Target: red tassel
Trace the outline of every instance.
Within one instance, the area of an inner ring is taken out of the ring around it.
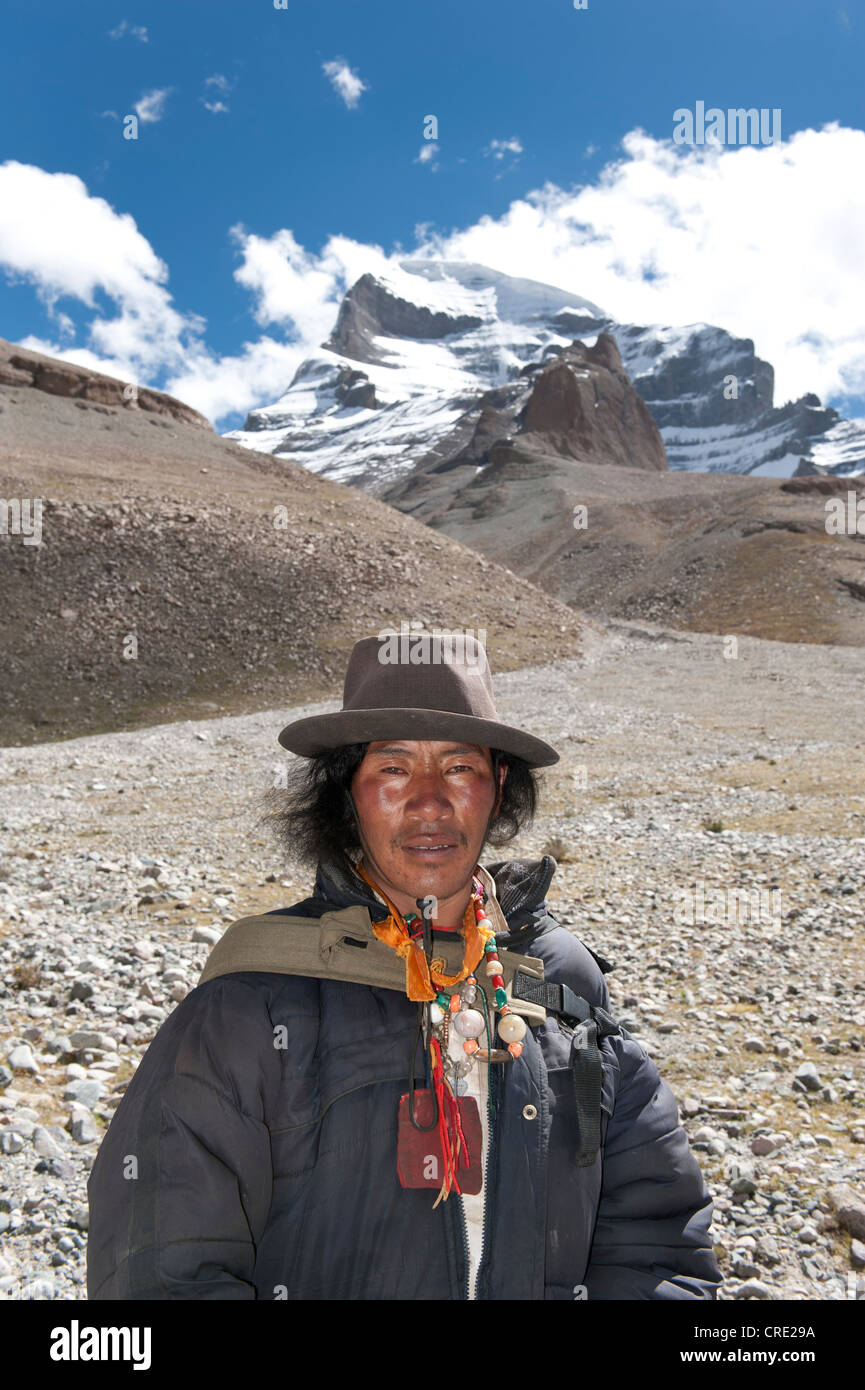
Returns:
[[[444,1074],[440,1048],[437,1039],[431,1039],[430,1046],[433,1059],[432,1077],[439,1110],[438,1132],[445,1171],[441,1190],[434,1206],[443,1198],[447,1198],[450,1192],[451,1186],[461,1195],[461,1191],[456,1175],[456,1170],[453,1156],[456,1142],[455,1133],[459,1134],[465,1147],[465,1140],[461,1124],[458,1105],[449,1088],[445,1089]]]

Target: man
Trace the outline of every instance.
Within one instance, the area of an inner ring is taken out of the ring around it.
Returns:
[[[478,863],[485,844],[504,844],[531,820],[536,804],[535,768],[559,760],[548,743],[498,720],[485,650],[476,640],[428,639],[426,661],[385,660],[381,638],[358,641],[351,654],[341,712],[299,720],[281,732],[280,743],[309,761],[275,819],[291,852],[319,863],[312,896],[295,906],[233,924],[215,948],[199,983],[160,1028],[115,1114],[91,1173],[88,1290],[90,1299],[588,1299],[713,1299],[722,1279],[707,1235],[713,1208],[669,1089],[638,1042],[611,1019],[603,961],[555,921],[544,904],[555,860]]]

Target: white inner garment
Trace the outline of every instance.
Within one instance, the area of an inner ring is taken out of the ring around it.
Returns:
[[[489,1140],[488,1109],[488,1063],[475,1061],[465,1079],[468,1087],[466,1094],[475,1098],[479,1109],[482,1129],[482,1180],[481,1191],[476,1195],[463,1194],[459,1197],[454,1191],[448,1200],[462,1201],[465,1214],[468,1238],[469,1268],[469,1299],[475,1299],[476,1281],[481,1255],[486,1187],[486,1171]],[[448,1053],[454,1060],[465,1060],[463,1041],[451,1025],[449,1036]]]

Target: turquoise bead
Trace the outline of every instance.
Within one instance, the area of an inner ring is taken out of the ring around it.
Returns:
[[[496,951],[496,945],[495,938],[491,938],[485,943],[484,950],[488,954]]]
[[[506,990],[498,986],[495,991],[495,1003],[497,1008],[503,1007],[507,1002]]]
[[[442,1007],[446,1009],[449,1008],[450,996],[444,993],[439,993],[437,997],[436,1002]]]

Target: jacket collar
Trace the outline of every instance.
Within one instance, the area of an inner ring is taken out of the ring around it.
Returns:
[[[557,865],[553,856],[545,855],[541,860],[520,860],[502,861],[480,866],[485,887],[495,898],[508,930],[507,934],[495,933],[502,945],[523,945],[546,929],[543,919],[547,916],[545,897]],[[387,909],[355,871],[347,854],[321,861],[318,865],[312,898],[326,910],[359,904],[368,909],[372,921],[383,921],[388,915]]]

